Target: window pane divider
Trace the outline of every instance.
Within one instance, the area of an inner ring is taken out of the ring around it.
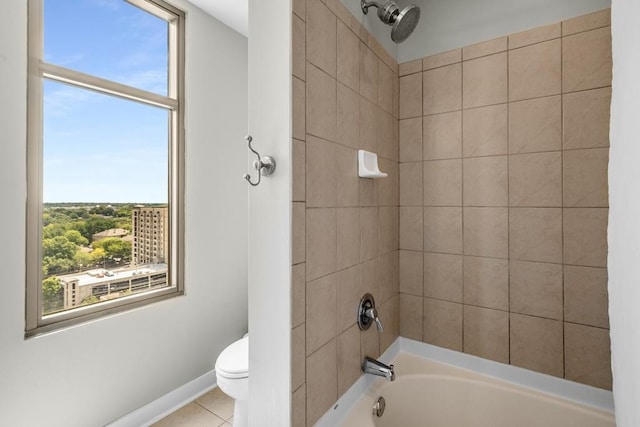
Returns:
[[[109,80],[108,80],[45,62],[40,62],[40,70],[44,78],[80,87],[102,93],[116,96],[146,104],[173,110],[177,109],[178,105],[178,100]]]

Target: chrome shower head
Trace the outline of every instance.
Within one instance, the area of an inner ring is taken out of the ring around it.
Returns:
[[[378,10],[378,16],[381,21],[386,24],[392,26],[391,37],[395,43],[400,43],[404,41],[409,37],[416,27],[419,21],[420,15],[420,10],[418,6],[414,5],[410,5],[401,10],[393,0],[389,0],[382,4],[375,1],[369,2],[365,0],[361,0],[361,8],[364,14],[368,14],[368,8],[374,5]]]

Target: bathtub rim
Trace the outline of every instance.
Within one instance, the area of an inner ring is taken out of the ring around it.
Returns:
[[[497,362],[428,344],[403,337],[399,337],[393,343],[378,359],[384,363],[389,363],[401,352],[424,358],[447,365],[471,371],[513,384],[521,386],[598,410],[614,414],[614,404],[612,392],[560,378]],[[361,375],[354,385],[345,393],[339,399],[316,423],[315,427],[333,427],[342,424],[353,407],[366,393],[378,378],[371,375]]]

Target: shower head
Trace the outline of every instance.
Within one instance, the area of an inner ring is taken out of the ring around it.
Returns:
[[[378,10],[378,16],[381,21],[386,24],[392,26],[391,37],[395,43],[400,43],[406,40],[411,34],[417,26],[420,16],[420,10],[418,6],[414,5],[409,5],[401,10],[393,0],[388,0],[381,4],[375,1],[371,1],[361,0],[361,8],[364,14],[368,14],[368,8],[374,5]]]

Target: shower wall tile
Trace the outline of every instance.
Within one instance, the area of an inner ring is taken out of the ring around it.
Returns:
[[[509,157],[509,205],[523,207],[561,207],[563,194],[562,182],[562,152],[547,152],[528,154],[514,155]]]
[[[463,190],[463,206],[508,206],[509,191],[508,168],[509,165],[507,156],[493,156],[491,157],[468,158],[463,160],[464,177]]]
[[[399,206],[399,164],[395,161],[379,157],[378,159],[379,167],[388,175],[385,179],[379,180],[373,180],[378,182],[378,205],[383,206]],[[366,181],[366,179],[362,179],[362,181]]]
[[[382,349],[389,348],[391,345],[399,335],[399,316],[398,312],[399,298],[397,294],[395,296],[380,304],[379,314],[384,319],[386,319],[383,325],[384,327],[379,339],[380,352],[382,355]]]
[[[563,96],[563,120],[564,134],[563,147],[567,150],[571,149],[605,147],[609,147],[609,130],[611,95],[611,87],[567,94]]]
[[[423,155],[422,154],[423,145],[422,138],[422,118],[418,118],[399,120],[399,161],[402,162],[412,161],[415,159],[422,159]]]
[[[462,104],[465,109],[496,104],[507,102],[507,74],[508,70],[507,65],[507,53],[505,52],[463,62],[463,74],[462,78],[463,94],[463,102]]]
[[[562,35],[565,36],[598,28],[610,26],[611,24],[611,9],[607,8],[599,11],[569,19],[562,22]]]
[[[305,264],[301,263],[293,266],[292,269],[292,312],[291,316],[292,320],[292,327],[298,326],[304,323],[306,318],[306,279]]]
[[[424,180],[420,188],[424,190],[424,197],[419,201],[423,201],[425,206],[461,206],[462,202],[462,162],[459,158],[449,160],[440,160],[426,161],[420,164],[422,167]]]
[[[564,207],[608,207],[608,189],[607,180],[609,153],[608,148],[596,148],[598,149],[578,150],[565,151],[564,156]]]
[[[381,157],[398,162],[399,143],[398,145],[398,126],[397,119],[390,114],[379,108],[377,110],[377,147],[374,151]]]
[[[400,174],[400,206],[422,206],[423,204],[422,190],[423,178],[423,163],[419,161],[417,162],[409,162],[400,164],[399,168]]]
[[[378,59],[372,50],[363,43],[360,43],[360,73],[360,85],[359,87],[361,95],[371,102],[377,105],[378,99]]]
[[[378,236],[378,252],[380,255],[399,250],[399,208],[396,206],[381,206],[379,209]]]
[[[402,119],[422,116],[422,77],[421,73],[404,76],[399,78],[399,89],[400,97],[399,118]]]
[[[508,154],[508,108],[507,104],[500,104],[498,105],[471,109],[463,111],[463,157],[472,157]]]
[[[462,253],[462,208],[458,207],[424,207],[424,250],[430,252],[436,252],[456,254]]]
[[[569,208],[564,210],[564,260],[565,264],[599,267],[606,267],[607,259],[607,232],[608,208]]]
[[[378,207],[369,207],[367,208],[360,208],[360,225],[361,229],[360,246],[360,260],[361,262],[369,260],[377,256],[378,252]]]
[[[462,302],[463,298],[463,260],[461,255],[455,255],[424,252],[424,296],[432,298],[456,302]]]
[[[611,37],[611,27],[606,27],[598,29],[563,37],[562,42],[563,92],[570,92],[607,86],[611,86],[612,74]]]
[[[367,100],[364,97],[360,97],[360,129],[359,133],[360,137],[359,149],[368,150],[366,151],[376,152],[378,145],[378,108],[374,103]]]
[[[546,97],[509,103],[509,153],[513,154],[552,151],[562,150],[562,100],[561,96]]]
[[[565,321],[609,329],[608,310],[607,270],[603,268],[583,267],[564,265],[564,311]]]
[[[430,344],[458,351],[463,351],[463,305],[461,304],[429,298],[424,298],[423,316],[423,341]]]
[[[306,145],[306,195],[307,207],[335,207],[337,203],[337,198],[336,194],[337,184],[336,144],[308,135]]]
[[[423,329],[423,297],[401,293],[399,294],[399,303],[402,308],[399,312],[399,334],[404,337],[420,341],[422,341]]]
[[[305,19],[306,15],[306,1],[308,0],[293,0],[292,3],[292,9],[293,13],[303,20]]]
[[[336,173],[335,181],[337,185],[336,192],[336,198],[337,206],[344,207],[355,207],[359,206],[359,179],[357,173],[357,154],[356,150],[338,145],[336,145],[336,163],[335,167]]]
[[[292,39],[292,74],[304,81],[305,80],[306,62],[306,53],[305,22],[299,17],[294,14],[292,17],[292,30],[293,34]]]
[[[336,41],[337,29],[336,31],[337,20],[334,14],[328,9],[324,3],[319,0],[307,0],[306,11],[306,56],[308,61],[335,78],[336,76]]]
[[[362,275],[361,266],[358,264],[337,273],[337,332],[342,333],[351,327],[356,325],[356,317],[354,314],[354,307],[357,307],[363,294],[362,287]]]
[[[337,83],[337,142],[342,145],[356,149],[359,148],[360,138],[359,132],[360,116],[360,100],[357,92],[341,83]]]
[[[399,250],[399,289],[401,293],[417,296],[423,296],[423,252],[417,251]]]
[[[292,141],[292,201],[305,201],[306,187],[306,168],[305,164],[306,160],[306,151],[305,142],[294,139]]]
[[[308,357],[306,363],[307,367],[306,382],[306,412],[307,426],[311,426],[315,424],[325,411],[333,405],[338,398],[337,391],[338,365],[337,367],[337,350],[336,337],[319,350]]]
[[[561,320],[563,319],[563,269],[561,264],[556,264],[520,261],[511,260],[510,265],[510,312]]]
[[[382,60],[378,59],[378,100],[378,106],[384,111],[389,114],[393,114],[393,91],[394,73]]]
[[[509,212],[509,258],[515,260],[533,261],[557,263],[563,263],[563,238],[562,234],[563,226],[563,211],[559,208],[511,208]]]
[[[520,32],[509,36],[508,39],[509,49],[514,49],[550,40],[558,38],[561,36],[561,22],[552,24]]]
[[[359,56],[360,42],[356,35],[342,22],[338,19],[337,24],[337,80],[357,92],[359,91],[360,69]]]
[[[610,344],[609,331],[604,329],[564,322],[565,367],[565,378],[601,388],[612,389],[612,377],[610,365]]]
[[[306,271],[307,281],[313,280],[336,271],[337,247],[337,239],[336,208],[316,208],[314,209],[306,209]]]
[[[464,207],[464,254],[467,255],[496,258],[508,258],[509,233],[508,226],[508,209],[501,207]]]
[[[364,207],[379,206],[379,180],[367,179],[359,179],[359,197],[360,207]],[[383,159],[379,159],[380,163]]]
[[[306,427],[306,387],[304,384],[292,393],[292,404],[291,427]]]
[[[336,116],[337,106],[337,91],[336,80],[324,72],[313,65],[307,62],[306,81],[306,127],[307,133],[331,141],[335,141],[337,132]]]
[[[403,76],[420,72],[422,71],[422,59],[415,60],[399,64],[399,76]]]
[[[362,360],[367,356],[375,358],[379,357],[380,353],[380,335],[374,326],[363,332],[360,335],[360,343],[361,355],[360,360]]]
[[[306,230],[306,214],[305,203],[295,202],[297,203],[292,203],[292,263],[293,265],[304,262],[306,257],[306,246],[305,242]]]
[[[507,37],[500,37],[495,39],[478,43],[462,48],[462,59],[464,61],[481,57],[496,53],[503,52],[507,50]]]
[[[422,59],[422,70],[426,71],[435,68],[437,68],[461,62],[462,58],[462,49],[456,49],[427,57]]]
[[[476,257],[464,256],[464,303],[477,306],[508,311],[509,307],[509,262],[505,259],[500,259]]]
[[[462,156],[462,111],[440,114],[423,117],[423,159],[428,160],[459,158]]]
[[[307,283],[306,288],[306,355],[310,355],[331,340],[335,338],[337,329],[336,284],[336,274],[331,274]]]
[[[305,325],[302,324],[291,330],[291,345],[292,351],[291,364],[292,368],[291,377],[291,388],[294,390],[303,385],[305,381],[306,372],[305,371],[306,358],[305,347]]]
[[[511,313],[510,318],[510,350],[511,364],[517,366],[562,378],[564,372],[563,335],[563,323],[560,321],[522,315]]]
[[[359,208],[337,208],[337,269],[340,270],[360,263],[360,235],[361,231],[360,224],[360,215]]]
[[[461,110],[461,64],[455,64],[447,66],[434,69],[423,72],[423,106],[422,110],[424,115],[427,115]]]
[[[304,140],[306,133],[306,87],[305,83],[301,80],[293,76],[292,81],[292,134],[294,139]]]
[[[509,363],[509,312],[465,305],[464,308],[464,352],[492,360],[504,363]]]
[[[362,362],[360,358],[359,330],[355,324],[337,337],[337,379],[338,397],[343,394],[357,381],[361,374],[361,366]]]
[[[423,251],[423,207],[400,207],[399,211],[400,219],[399,217],[400,224],[399,243],[400,249]]]
[[[557,39],[509,51],[509,100],[513,101],[552,95],[561,93],[562,78],[561,49],[561,40]]]

